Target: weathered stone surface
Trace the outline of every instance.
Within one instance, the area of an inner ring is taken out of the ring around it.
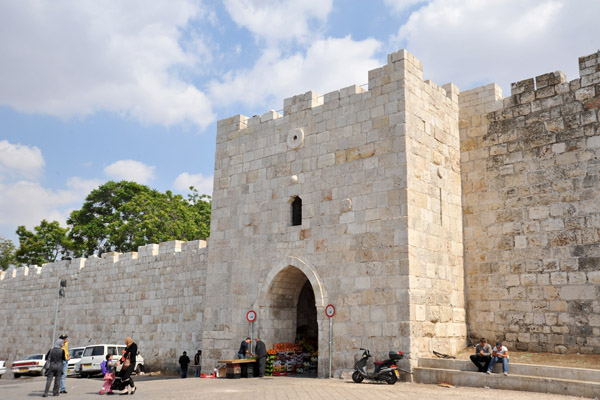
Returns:
[[[511,350],[600,353],[600,125],[600,52],[580,58],[580,78],[568,82],[560,71],[513,83],[510,98],[503,98],[499,86],[491,84],[460,93],[455,86],[423,81],[422,63],[404,49],[388,56],[388,65],[368,72],[369,90],[354,85],[322,96],[310,91],[284,100],[284,114],[272,112],[250,118],[240,115],[218,121],[210,239],[206,242],[172,242],[141,247],[137,253],[119,253],[0,272],[0,290],[0,306],[0,359],[14,360],[23,348],[21,332],[27,332],[27,353],[48,350],[58,279],[68,279],[68,288],[57,326],[70,335],[72,346],[101,342],[121,342],[125,336],[134,336],[151,369],[176,367],[176,356],[183,350],[203,349],[205,369],[212,370],[217,360],[234,356],[241,339],[250,333],[246,314],[251,308],[258,314],[253,330],[268,344],[294,341],[299,325],[318,332],[320,377],[327,373],[329,323],[324,306],[334,304],[333,371],[353,367],[353,349],[368,346],[380,360],[392,349],[405,351],[404,367],[414,366],[418,357],[437,351],[453,354],[467,343],[467,321],[471,338],[502,339]],[[292,205],[298,196],[302,200],[300,225],[292,224]],[[299,313],[300,305],[316,308],[316,322]]]
[[[481,336],[503,339],[509,347],[538,351],[583,352],[590,348],[600,351],[591,334],[590,325],[600,312],[598,272],[600,208],[597,199],[600,192],[597,178],[600,168],[600,133],[597,110],[590,107],[598,93],[598,87],[593,85],[595,70],[600,52],[580,59],[581,78],[566,85],[566,78],[561,72],[537,76],[535,88],[531,79],[512,84],[512,93],[517,101],[505,102],[482,87],[459,94],[460,120],[468,122],[461,126],[461,140],[470,144],[461,148],[462,181],[464,189],[463,196],[466,283],[470,301],[478,307],[467,307],[472,339]],[[546,330],[563,334],[564,341],[558,347],[549,339],[524,333]],[[474,145],[470,140],[473,130],[480,136],[482,129],[481,124],[468,124],[479,116],[490,121],[483,129],[483,137]],[[515,275],[503,276],[502,272],[488,267],[497,261],[509,265]],[[513,321],[510,330],[520,333],[516,337],[509,335],[505,323],[489,324],[489,320],[507,319]],[[535,100],[526,111],[521,105],[528,90],[535,94]],[[544,318],[520,318],[523,312],[544,311]],[[506,145],[506,152],[491,151],[497,141]],[[576,131],[586,125],[587,137],[579,141]],[[474,163],[482,154],[487,154],[484,167]],[[499,108],[488,114],[481,110]],[[481,315],[484,309],[489,310],[489,315]],[[516,303],[523,298],[528,303]],[[491,214],[496,217],[483,219]]]

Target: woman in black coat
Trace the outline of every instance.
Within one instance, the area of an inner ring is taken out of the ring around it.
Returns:
[[[131,395],[135,394],[136,389],[137,389],[133,381],[130,376],[133,371],[135,367],[136,362],[137,350],[137,345],[130,336],[124,340],[127,346],[119,363],[124,363],[126,359],[129,359],[130,363],[129,367],[121,369],[120,376],[123,383],[131,387],[126,390]],[[126,394],[125,390],[122,394]]]
[[[47,379],[44,393],[42,397],[47,397],[53,376],[55,380],[53,390],[53,396],[59,396],[60,380],[62,373],[63,361],[66,361],[65,353],[62,348],[63,344],[63,339],[56,340],[52,349],[46,354],[46,364],[45,366]]]

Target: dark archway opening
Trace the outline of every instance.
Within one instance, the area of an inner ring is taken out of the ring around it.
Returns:
[[[286,357],[286,363],[294,362],[294,367],[290,370],[294,374],[304,374],[304,376],[317,376],[318,358],[318,348],[319,328],[317,320],[317,311],[314,291],[310,282],[305,274],[299,268],[289,266],[279,272],[273,280],[268,292],[267,304],[263,311],[265,322],[261,329],[263,338],[268,337],[274,349],[283,348],[282,355],[276,358],[282,359]],[[274,366],[274,375],[277,371],[277,366]],[[291,344],[294,350],[288,350]]]
[[[318,339],[318,335],[317,312],[315,304],[315,298],[313,289],[309,281],[307,279],[301,291],[298,300],[297,311],[296,337],[297,341],[307,341],[313,343],[317,343]]]

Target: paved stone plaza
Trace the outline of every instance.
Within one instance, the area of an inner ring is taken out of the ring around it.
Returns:
[[[575,399],[576,397],[526,392],[508,391],[469,387],[445,388],[434,385],[399,383],[392,386],[385,384],[355,384],[350,381],[335,379],[293,378],[276,378],[228,380],[224,379],[199,379],[191,378],[184,380],[173,378],[133,377],[138,387],[136,398],[147,400],[216,399],[248,397],[254,399],[305,399],[316,400],[381,398],[390,399],[462,399],[471,398],[496,400],[500,399],[529,400],[544,400]],[[12,379],[0,378],[0,398],[13,400],[28,399],[42,395],[45,381],[43,377]],[[64,399],[97,399],[99,389],[102,385],[101,379],[86,379],[68,378],[67,383],[68,394],[58,397]]]

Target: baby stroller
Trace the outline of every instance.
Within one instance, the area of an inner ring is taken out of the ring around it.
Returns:
[[[112,393],[113,388],[112,388],[115,378],[115,364],[117,363],[110,361],[112,362],[107,362],[105,366],[106,371],[104,375],[104,383],[100,391],[101,395],[105,393]]]

